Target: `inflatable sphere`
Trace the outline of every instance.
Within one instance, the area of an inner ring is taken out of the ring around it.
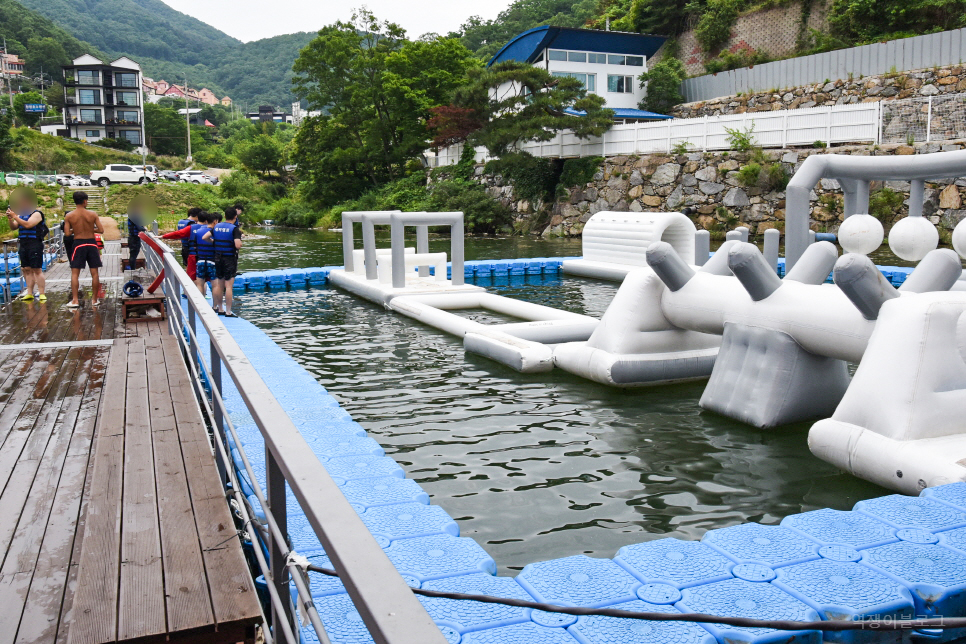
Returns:
[[[884,229],[878,219],[868,214],[856,214],[846,218],[839,228],[838,239],[843,249],[848,253],[854,253],[866,255],[876,250],[881,244],[884,238]]]
[[[952,234],[952,244],[955,251],[966,260],[966,218],[958,223]]]
[[[893,226],[889,235],[889,245],[894,254],[907,261],[919,261],[930,251],[938,248],[939,236],[936,226],[923,217],[906,217]]]

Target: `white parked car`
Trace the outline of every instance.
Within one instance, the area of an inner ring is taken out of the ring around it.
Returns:
[[[7,173],[5,179],[6,185],[32,185],[35,183],[35,179],[31,176],[19,173]]]
[[[200,184],[214,184],[210,176],[205,175],[203,171],[195,170],[186,170],[178,173],[180,183],[181,182]]]
[[[114,183],[147,183],[157,181],[157,175],[148,171],[144,168],[138,169],[135,166],[123,164],[114,164],[106,166],[104,170],[90,172],[90,181],[102,187],[106,187]]]
[[[89,179],[78,175],[64,174],[56,175],[56,181],[59,185],[67,187],[88,187],[92,185]]]

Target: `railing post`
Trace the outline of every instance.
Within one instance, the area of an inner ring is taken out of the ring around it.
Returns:
[[[5,279],[3,289],[4,302],[8,303],[12,301],[10,286],[10,278],[8,262],[8,242],[4,241],[2,245],[3,250],[4,272]]]
[[[287,534],[287,520],[286,485],[284,476],[270,448],[266,445],[266,482],[267,500],[270,510],[281,533]],[[278,625],[282,619],[291,623],[290,607],[291,603],[289,588],[288,568],[282,554],[284,546],[276,543],[275,538],[269,533],[269,542],[270,566],[272,579],[266,581],[273,584],[287,613],[280,615],[273,606],[272,621],[276,637],[282,632]]]
[[[221,361],[214,340],[209,338],[210,346],[210,355],[211,385],[218,395],[212,395],[212,404],[216,434],[216,440],[220,441],[227,447],[224,425],[224,418],[221,405],[217,403],[219,397],[223,397],[221,367]],[[217,457],[218,452],[216,450],[216,463],[221,480],[223,484],[228,483],[227,464]]]

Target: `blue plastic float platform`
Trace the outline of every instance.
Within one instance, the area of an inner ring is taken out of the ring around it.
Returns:
[[[327,284],[329,272],[336,270],[343,270],[341,266],[281,269],[243,273],[236,277],[233,290],[237,293],[284,289],[288,288],[297,289],[309,287],[319,287]],[[491,277],[534,275],[556,275],[562,272],[563,261],[580,257],[559,257],[555,258],[538,258],[507,260],[482,260],[468,261],[464,263],[464,277],[468,280]],[[879,266],[880,271],[895,287],[899,287],[913,270],[908,267]],[[779,258],[777,271],[780,277],[785,277],[785,259]],[[451,264],[447,264],[447,277],[451,278]],[[832,283],[831,273],[826,281]],[[430,273],[436,274],[431,266]]]
[[[515,577],[496,577],[496,562],[472,539],[459,537],[459,527],[382,449],[316,380],[258,328],[243,319],[222,320],[270,388],[406,581],[413,587],[529,599],[561,605],[618,608],[642,611],[697,612],[767,619],[813,620],[966,615],[966,482],[924,490],[918,498],[894,495],[858,502],[852,511],[824,509],[788,516],[778,525],[746,524],[708,531],[700,542],[656,537],[621,548],[612,560],[579,555],[529,564]],[[419,597],[450,643],[479,644],[653,644],[822,643],[819,631],[793,632],[674,622],[647,622],[607,617],[577,617],[491,604]],[[340,581],[311,572],[311,592],[333,644],[364,644],[372,641]],[[264,443],[230,380],[223,395],[257,477],[264,478]],[[331,565],[292,494],[288,502],[290,537],[294,548],[318,565]],[[909,642],[910,634],[861,630],[825,634],[824,641],[850,643]],[[922,642],[945,642],[966,636],[966,630],[922,633]],[[244,486],[250,485],[236,450],[232,450]],[[305,643],[317,642],[310,626],[302,635]],[[202,352],[208,353],[209,343],[201,337]]]

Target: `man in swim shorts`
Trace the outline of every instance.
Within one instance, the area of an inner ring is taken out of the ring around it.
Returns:
[[[97,214],[87,209],[88,195],[80,190],[73,194],[74,203],[77,207],[71,212],[66,215],[64,222],[64,235],[74,235],[73,247],[70,259],[72,301],[67,304],[67,308],[79,308],[79,278],[81,270],[86,267],[90,270],[92,277],[92,303],[95,307],[99,303],[97,297],[100,291],[99,270],[102,264],[96,240],[95,233],[103,234],[104,230],[99,221]]]

